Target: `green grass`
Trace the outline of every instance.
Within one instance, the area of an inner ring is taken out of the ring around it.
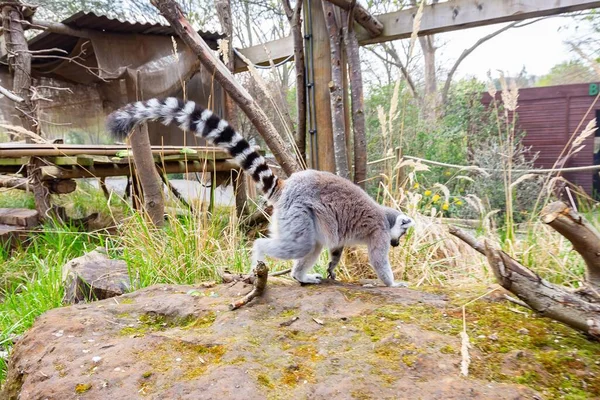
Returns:
[[[56,226],[46,225],[41,233],[33,235],[23,244],[23,248],[10,254],[4,250],[2,254],[2,264],[0,268],[0,275],[2,282],[0,289],[0,349],[10,349],[13,337],[26,331],[34,322],[37,317],[49,309],[60,307],[63,294],[62,275],[62,266],[71,259],[79,256],[103,243],[104,238],[100,235],[94,235],[78,232],[67,226]],[[4,379],[6,372],[6,365],[4,360],[0,359],[0,383]]]

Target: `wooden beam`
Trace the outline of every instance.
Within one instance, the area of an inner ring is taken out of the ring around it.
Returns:
[[[596,8],[600,8],[600,1],[582,0],[468,0],[451,0],[447,2],[433,4],[424,7],[419,36],[452,31],[507,22],[524,20],[528,19]],[[409,38],[412,32],[413,20],[416,9],[412,8],[391,13],[374,15],[385,26],[382,35],[372,38],[364,28],[357,26],[356,30],[360,45],[379,43],[400,39]],[[271,58],[276,62],[284,60],[293,54],[293,41],[290,36],[245,49],[238,50],[248,57],[251,62],[258,65],[269,65],[269,59],[266,55],[271,53]],[[242,60],[236,60],[236,72],[244,70]]]
[[[384,26],[378,19],[371,14],[363,7],[359,4],[357,2],[354,6],[353,13],[354,20],[360,25],[368,32],[370,36],[375,37],[380,35],[383,31]],[[326,0],[347,11],[349,11],[352,7],[352,1],[346,0]]]
[[[451,0],[443,3],[437,3],[424,7],[419,34],[421,36],[470,28],[506,22],[519,21],[529,19],[600,7],[600,1],[582,0],[480,0]],[[418,8],[413,8],[376,16],[384,25],[383,34],[373,39],[364,29],[356,27],[360,45],[379,43],[399,39],[409,38],[412,32],[414,16]]]

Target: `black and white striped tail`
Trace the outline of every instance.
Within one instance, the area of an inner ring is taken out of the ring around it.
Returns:
[[[265,159],[249,145],[249,143],[224,120],[192,101],[184,102],[176,98],[171,97],[163,100],[153,99],[129,104],[110,114],[107,121],[107,128],[114,137],[122,140],[131,132],[136,125],[142,122],[152,120],[158,120],[166,126],[176,122],[182,130],[189,130],[195,132],[196,136],[206,139],[208,143],[224,148],[234,160],[239,165],[251,176],[268,199],[273,195],[278,185],[278,179],[268,166]]]

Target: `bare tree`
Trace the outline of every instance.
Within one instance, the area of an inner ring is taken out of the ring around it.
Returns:
[[[334,153],[337,175],[347,179],[350,178],[348,163],[344,109],[343,90],[343,81],[341,51],[341,40],[340,30],[336,21],[334,7],[331,3],[324,1],[322,4],[329,38],[332,64],[331,71],[332,78],[329,86],[330,90],[331,112],[333,120],[333,135]]]
[[[306,108],[307,104],[306,99],[306,75],[304,53],[304,39],[302,33],[302,0],[297,0],[293,10],[289,0],[282,0],[282,4],[289,22],[294,42],[294,56],[296,80],[297,123],[295,137],[296,148],[298,148],[299,156],[304,164],[306,163]]]

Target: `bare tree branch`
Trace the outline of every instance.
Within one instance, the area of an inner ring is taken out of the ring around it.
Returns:
[[[467,56],[468,56],[480,46],[484,43],[492,39],[502,33],[516,26],[519,22],[514,22],[509,24],[504,27],[499,29],[492,33],[483,37],[478,40],[470,47],[464,50],[455,62],[451,68],[447,75],[445,84],[441,94],[442,100],[442,105],[446,106],[447,102],[448,96],[453,77],[461,63],[462,63]]]

